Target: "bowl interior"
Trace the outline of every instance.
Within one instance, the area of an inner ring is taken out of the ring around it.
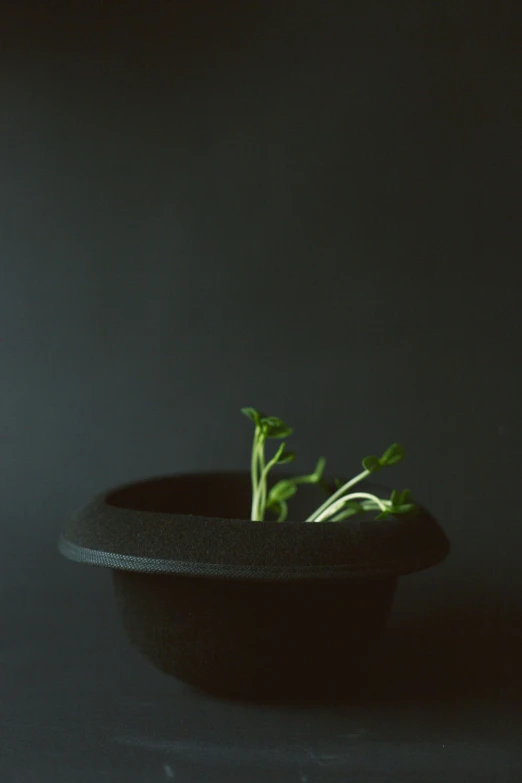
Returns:
[[[162,513],[185,514],[226,519],[250,519],[251,489],[250,475],[246,472],[217,472],[213,473],[189,474],[172,477],[157,478],[141,482],[115,490],[106,497],[106,503],[111,506],[142,511]],[[301,521],[328,497],[325,490],[316,486],[302,485],[289,504],[289,521]],[[269,486],[291,473],[279,473],[270,477]]]

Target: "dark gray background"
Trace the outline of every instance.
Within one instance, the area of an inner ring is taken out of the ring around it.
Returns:
[[[4,3],[0,28],[1,236],[1,582],[4,599],[5,733],[3,780],[116,780],[118,763],[129,781],[137,758],[103,750],[113,735],[102,719],[95,683],[108,687],[116,724],[137,704],[136,732],[167,742],[146,705],[171,693],[175,685],[148,669],[121,640],[105,575],[62,562],[54,553],[55,538],[67,515],[104,487],[158,473],[248,466],[250,430],[237,408],[250,403],[285,418],[294,426],[299,469],[308,469],[323,452],[334,474],[356,471],[361,457],[397,440],[406,444],[409,459],[388,480],[413,489],[440,521],[454,544],[450,560],[436,569],[401,581],[394,623],[404,622],[408,668],[418,657],[418,625],[424,657],[441,642],[439,678],[475,694],[513,695],[520,630],[522,524],[520,519],[521,277],[520,16],[517,2],[340,2],[282,2]],[[393,744],[387,717],[375,712],[373,743],[343,761],[307,768],[306,755],[281,766],[281,780],[339,780],[358,769],[362,780],[434,779],[460,769],[468,780],[490,780],[510,749],[495,754],[495,745],[521,733],[487,703],[480,732],[463,729],[452,758],[433,760],[438,734],[427,706],[418,767],[405,764],[420,720],[408,712]],[[266,747],[248,772],[276,782],[270,763],[281,714],[267,719]],[[302,715],[308,738],[344,736],[338,725]],[[216,722],[236,732],[257,719],[214,706]],[[224,780],[243,780],[238,757],[223,751],[218,765]],[[159,761],[135,773],[140,781],[169,778]],[[197,780],[188,754],[180,780]],[[190,700],[179,711],[197,715],[204,707]],[[385,752],[383,769],[363,761]],[[432,677],[420,667],[417,688]],[[517,755],[511,774],[519,780],[521,758]],[[451,734],[447,714],[438,727]]]

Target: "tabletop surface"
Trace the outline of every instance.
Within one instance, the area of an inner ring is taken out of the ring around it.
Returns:
[[[485,781],[519,782],[522,778],[522,687],[518,669],[522,651],[520,615],[466,608],[418,612],[415,616],[396,609],[380,652],[372,688],[357,704],[331,707],[275,707],[221,702],[203,695],[156,671],[130,647],[121,629],[108,573],[102,569],[83,567],[55,558],[52,580],[35,571],[27,583],[9,586],[2,592],[0,654],[3,675],[0,684],[0,779],[5,783],[104,783],[158,783],[172,780],[182,783],[246,783],[301,783],[354,781],[378,783]]]

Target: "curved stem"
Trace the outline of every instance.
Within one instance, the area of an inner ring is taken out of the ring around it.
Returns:
[[[254,440],[251,465],[252,475],[252,496],[251,519],[255,521],[262,521],[264,508],[260,509],[260,503],[263,493],[263,473],[265,468],[264,457],[264,445],[265,439],[261,430],[256,432]]]
[[[375,501],[370,500],[366,500],[361,502],[361,506],[364,511],[368,511],[373,509],[380,508]],[[340,521],[344,519],[344,514],[342,509],[341,512],[332,517],[329,518],[329,521]]]
[[[352,493],[343,497],[330,506],[313,520],[306,520],[309,521],[320,522],[325,520],[338,511],[349,501],[356,498],[365,498],[370,499],[377,504],[381,511],[387,511],[385,502],[376,496],[370,493],[359,492],[357,493]]]
[[[259,475],[257,505],[257,514],[256,518],[258,521],[262,521],[264,517],[264,506],[262,503],[264,484],[265,478],[264,480],[265,460],[264,451],[265,439],[261,433],[258,451],[258,457]]]
[[[264,451],[260,456],[260,469],[261,473],[260,484],[260,496],[259,500],[260,506],[259,513],[261,521],[264,519],[267,496],[267,479],[268,473],[273,464],[275,464],[274,461],[270,461],[265,467],[264,460]]]
[[[278,461],[277,456],[275,456],[264,466],[264,460],[262,457],[260,466],[261,470],[257,494],[257,504],[258,520],[262,521],[264,518],[264,514],[266,505],[267,491],[267,478],[270,470]]]
[[[278,522],[282,522],[286,519],[288,511],[288,507],[286,502],[285,501],[281,501],[280,506],[280,512],[277,520]]]
[[[324,511],[328,508],[350,488],[364,479],[370,474],[370,471],[366,470],[347,482],[334,493],[306,519],[307,522],[314,521],[319,521],[319,518],[323,515]]]

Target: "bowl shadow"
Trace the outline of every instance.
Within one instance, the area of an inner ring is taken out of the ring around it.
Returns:
[[[501,601],[493,602],[487,597],[477,596],[466,602],[445,607],[437,606],[393,618],[361,675],[358,686],[335,696],[309,699],[305,693],[289,702],[272,698],[250,700],[265,706],[297,708],[400,704],[466,705],[482,700],[522,703],[522,606],[509,605]],[[223,701],[248,703],[250,699],[209,696]]]
[[[522,700],[522,606],[511,605],[501,601],[491,601],[488,596],[477,596],[464,603],[430,608],[426,611],[403,616],[391,624],[376,652],[362,698],[373,701],[460,702],[487,698],[517,701]]]

